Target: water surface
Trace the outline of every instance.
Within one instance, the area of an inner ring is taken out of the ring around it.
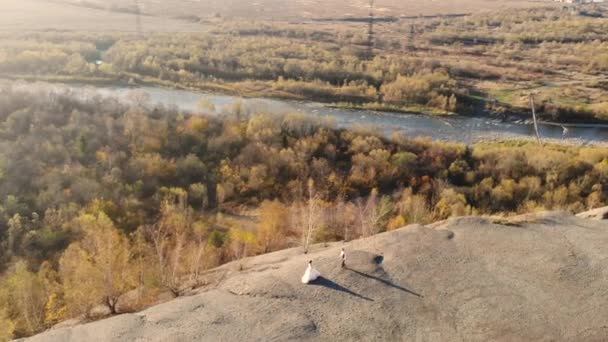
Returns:
[[[505,122],[490,118],[455,116],[436,116],[416,114],[381,112],[367,110],[330,108],[320,103],[305,101],[295,101],[259,98],[241,98],[230,96],[183,90],[177,90],[158,87],[92,86],[57,85],[45,84],[58,92],[68,92],[85,97],[96,93],[105,96],[117,97],[125,101],[130,101],[136,92],[147,92],[151,104],[162,104],[166,106],[175,106],[181,110],[196,111],[202,98],[214,104],[218,113],[226,112],[225,109],[240,101],[249,112],[289,113],[296,112],[332,120],[338,127],[349,128],[362,125],[373,126],[388,136],[396,132],[402,133],[411,138],[418,137],[430,137],[434,139],[471,143],[492,139],[534,138],[534,128],[531,122]],[[608,142],[608,127],[570,127],[566,130],[561,126],[553,124],[540,124],[539,130],[543,138],[579,144]]]

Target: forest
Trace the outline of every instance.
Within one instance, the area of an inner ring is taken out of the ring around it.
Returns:
[[[426,223],[463,215],[505,215],[542,210],[565,210],[575,212],[608,204],[608,150],[604,148],[551,145],[539,146],[531,142],[496,142],[470,146],[395,135],[388,140],[371,127],[348,130],[298,114],[274,114],[257,112],[238,103],[223,108],[218,116],[212,104],[202,100],[197,111],[190,113],[149,103],[145,94],[134,92],[126,102],[99,96],[75,97],[67,93],[22,91],[7,83],[0,85],[0,340],[32,335],[69,318],[95,319],[100,306],[107,315],[138,310],[167,298],[180,296],[205,283],[205,271],[230,261],[290,247],[300,247],[304,253],[314,243],[355,239],[417,223]]]
[[[516,9],[454,17],[414,18],[378,23],[370,55],[366,24],[336,21],[310,22],[272,22],[238,21],[222,18],[200,18],[201,32],[164,33],[144,30],[141,34],[120,32],[101,33],[70,31],[0,33],[0,77],[95,83],[138,83],[230,93],[235,95],[273,97],[329,102],[342,106],[440,114],[489,115],[505,118],[512,116],[530,118],[529,95],[535,96],[539,114],[543,120],[562,122],[606,122],[608,118],[608,100],[605,75],[608,70],[607,14],[601,11],[596,14],[552,8]]]

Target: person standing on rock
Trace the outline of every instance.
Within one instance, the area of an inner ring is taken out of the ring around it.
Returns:
[[[345,268],[346,266],[346,255],[345,250],[346,249],[342,248],[340,253],[341,263],[341,268]]]
[[[312,266],[312,260],[310,260],[308,264],[308,266],[304,274],[301,279],[302,283],[307,284],[310,282],[315,280],[321,276],[319,272]]]

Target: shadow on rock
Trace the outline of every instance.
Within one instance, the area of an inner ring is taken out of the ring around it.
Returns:
[[[338,291],[343,292],[356,297],[362,299],[369,301],[374,301],[373,299],[366,297],[355,292],[336,283],[328,279],[321,276],[312,282],[308,283],[311,285],[321,286],[324,287]]]
[[[424,298],[424,296],[420,294],[406,288],[398,285],[388,280],[375,276],[358,271],[354,269],[350,268],[347,267],[346,269],[351,271],[363,277],[375,280],[382,283],[386,285],[411,294],[416,296],[419,297]]]

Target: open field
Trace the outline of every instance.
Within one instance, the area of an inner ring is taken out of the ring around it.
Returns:
[[[237,19],[276,20],[303,20],[328,18],[365,17],[369,16],[369,3],[364,0],[333,1],[311,0],[261,0],[257,1],[241,0],[172,0],[141,0],[139,10],[141,14],[141,27],[146,32],[164,32],[199,31],[203,28],[196,20],[219,17]],[[0,31],[72,30],[91,31],[120,31],[135,32],[137,28],[136,17],[137,9],[133,1],[69,0],[3,0],[0,4]],[[522,0],[495,1],[491,0],[463,0],[459,1],[443,0],[430,1],[426,0],[377,0],[375,10],[377,16],[408,17],[473,13],[510,8],[525,8],[552,5],[544,2],[534,2]]]
[[[203,18],[216,15],[229,18],[247,18],[272,20],[357,17],[366,17],[369,13],[369,0],[363,0],[225,0],[176,0],[170,1],[164,0],[140,0],[142,12],[155,15],[170,16],[197,16]],[[403,16],[434,15],[473,13],[491,10],[499,10],[509,8],[526,8],[547,5],[546,3],[521,0],[506,0],[500,1],[488,0],[375,0],[376,13],[381,16]],[[131,2],[126,1],[112,0],[108,1],[96,0],[59,0],[87,6],[96,6],[102,8],[132,8]]]
[[[125,13],[103,10],[41,0],[1,0],[0,5],[0,32],[39,31],[48,31],[52,30],[61,31],[117,32],[137,32],[136,16],[131,13]],[[203,26],[186,21],[157,16],[141,16],[141,26],[145,27],[147,31],[161,32],[200,31]]]

